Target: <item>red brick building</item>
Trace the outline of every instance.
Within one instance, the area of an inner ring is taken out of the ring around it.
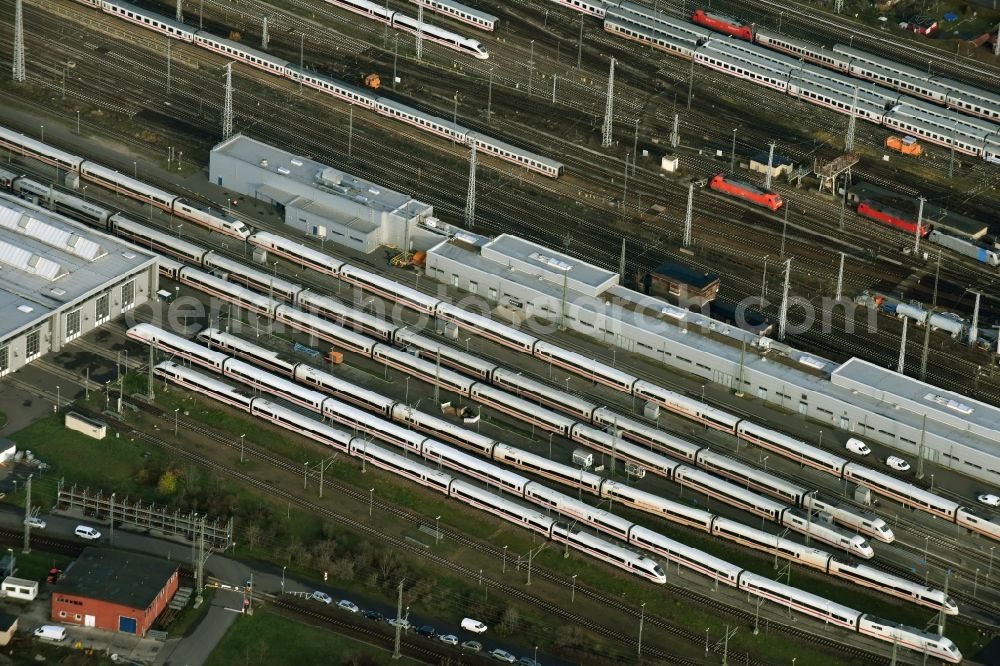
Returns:
[[[63,579],[58,582],[53,590],[51,616],[54,622],[67,623],[144,636],[178,589],[178,567],[176,563],[149,556],[117,550],[89,547],[67,569]]]

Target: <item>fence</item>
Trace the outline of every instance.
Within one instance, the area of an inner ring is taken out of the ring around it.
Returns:
[[[69,487],[60,478],[57,490],[57,508],[64,511],[78,511],[99,520],[110,520],[112,513],[116,523],[159,532],[167,536],[180,536],[193,542],[204,529],[205,547],[223,550],[233,544],[233,521],[231,517],[224,522],[216,518],[211,519],[201,514],[193,513],[182,514],[177,510],[151,503],[145,504],[140,501],[117,497],[87,488],[79,489],[75,484]]]

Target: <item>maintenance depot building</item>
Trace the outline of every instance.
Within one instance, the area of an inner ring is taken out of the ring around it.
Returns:
[[[145,636],[159,615],[166,607],[178,588],[178,564],[151,556],[110,549],[88,547],[68,568],[53,590],[51,616],[54,622],[74,624],[141,636]]]

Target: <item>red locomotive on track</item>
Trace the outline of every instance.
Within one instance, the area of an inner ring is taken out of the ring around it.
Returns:
[[[741,23],[735,19],[719,14],[707,12],[700,8],[695,10],[690,19],[695,23],[713,30],[734,36],[749,41],[754,41],[754,28],[752,24],[745,24]]]
[[[905,214],[893,208],[871,201],[862,201],[857,209],[858,214],[888,225],[892,226],[912,234],[916,233],[917,223],[911,219]],[[921,225],[920,237],[927,237],[931,227],[925,223]]]
[[[766,191],[751,184],[726,178],[722,173],[712,178],[708,184],[711,189],[736,197],[742,198],[754,204],[768,208],[772,211],[776,211],[783,206],[783,200],[777,193]]]

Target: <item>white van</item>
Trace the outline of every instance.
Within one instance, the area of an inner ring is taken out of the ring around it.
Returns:
[[[34,635],[36,638],[52,642],[60,642],[66,640],[66,630],[64,627],[53,625],[44,625],[35,630]]]
[[[871,449],[862,441],[856,438],[849,438],[845,445],[846,449],[859,455],[866,456],[871,453]]]
[[[99,540],[102,534],[97,530],[91,527],[84,525],[78,525],[75,529],[74,533],[78,537],[89,540]]]
[[[487,626],[480,622],[471,618],[464,618],[461,623],[462,628],[468,631],[479,634],[483,633],[487,631]]]

